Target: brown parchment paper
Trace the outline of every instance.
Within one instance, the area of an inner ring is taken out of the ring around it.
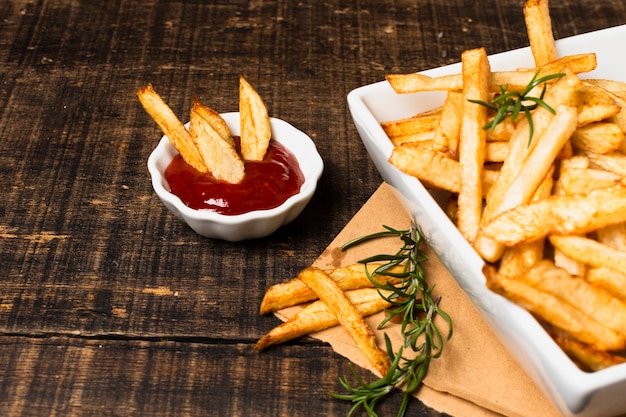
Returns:
[[[560,416],[559,412],[500,343],[466,296],[434,254],[426,247],[429,258],[425,266],[428,279],[436,285],[436,294],[443,296],[439,306],[451,316],[453,323],[453,337],[446,345],[441,357],[432,361],[423,386],[416,395],[422,402],[439,411],[458,417],[489,417],[502,415],[511,417]],[[410,227],[410,219],[397,199],[391,186],[384,183],[379,188],[316,261],[314,265],[323,268],[336,267],[353,263],[367,256],[382,253],[394,253],[399,247],[399,240],[395,238],[375,240],[343,252],[338,248],[350,239],[382,230],[383,225],[404,229]],[[311,335],[330,344],[334,350],[354,363],[376,373],[359,351],[350,337],[340,326]],[[380,347],[384,350],[383,332],[387,332],[394,342],[400,341],[395,330],[391,327],[377,332]],[[293,307],[276,313],[282,321],[299,311],[300,307]],[[368,318],[369,325],[375,330],[382,317],[382,313]]]

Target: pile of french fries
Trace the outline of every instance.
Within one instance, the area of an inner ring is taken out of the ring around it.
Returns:
[[[392,305],[380,295],[390,296],[390,292],[376,289],[367,274],[364,264],[357,264],[325,270],[315,267],[304,268],[297,277],[285,282],[274,285],[268,288],[261,303],[260,314],[267,314],[298,305],[303,307],[299,312],[261,338],[253,349],[260,350],[300,337],[336,326],[341,325],[354,340],[356,345],[380,376],[385,375],[390,365],[388,354],[378,347],[375,335],[364,318],[379,312]],[[376,274],[372,279],[384,284],[388,282],[392,283],[400,279]],[[388,269],[390,273],[402,271],[402,267]],[[373,263],[368,266],[373,270],[380,265]]]
[[[189,130],[155,90],[151,84],[147,84],[137,91],[138,99],[145,110],[150,115],[180,154],[184,161],[201,173],[209,173],[218,180],[233,184],[241,183],[245,174],[245,161],[262,161],[270,144],[271,134],[270,120],[267,109],[261,97],[243,76],[239,78],[240,142],[238,147],[228,126],[219,113],[201,102],[198,98],[194,98],[190,112]]]
[[[626,202],[626,83],[611,80],[585,79],[578,76],[597,68],[595,53],[557,57],[547,0],[528,0],[523,11],[535,67],[498,72],[491,71],[485,50],[480,48],[462,53],[460,74],[432,78],[418,74],[390,74],[386,78],[396,92],[404,94],[428,91],[447,91],[442,107],[406,119],[387,121],[380,124],[395,146],[389,162],[430,187],[449,191],[451,196],[446,210],[462,234],[486,262],[484,270],[488,287],[522,306],[538,318],[564,350],[585,370],[599,370],[626,360]],[[494,111],[475,101],[487,103],[503,91],[522,91],[534,78],[560,74],[535,89],[533,97],[539,97],[545,85],[543,100],[553,111],[540,105],[532,111],[530,122],[523,114],[514,119],[510,116],[493,128],[485,129],[494,116]]]

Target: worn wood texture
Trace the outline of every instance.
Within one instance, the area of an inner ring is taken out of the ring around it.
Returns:
[[[251,352],[252,344],[278,321],[257,313],[262,294],[269,285],[287,279],[312,262],[382,182],[357,135],[347,110],[346,93],[359,86],[382,80],[386,73],[422,70],[458,61],[463,49],[481,46],[494,53],[527,45],[520,0],[445,1],[441,0],[286,1],[82,0],[4,0],[0,5],[0,174],[4,184],[0,209],[0,415],[64,415],[248,415],[345,415],[350,405],[331,400],[326,392],[341,389],[336,378],[348,372],[347,363],[328,347],[307,338],[262,354]],[[267,239],[240,243],[229,243],[201,238],[167,212],[151,189],[145,161],[161,134],[136,101],[135,90],[150,81],[183,120],[195,94],[218,111],[236,111],[238,74],[244,74],[264,98],[272,115],[286,120],[313,136],[326,165],[316,196],[299,218]],[[622,0],[553,0],[551,5],[556,38],[626,23],[626,7]],[[411,409],[412,415],[435,416],[439,414],[416,403]],[[382,406],[383,415],[392,415],[398,396]]]

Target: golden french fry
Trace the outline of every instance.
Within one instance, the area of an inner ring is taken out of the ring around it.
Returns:
[[[607,267],[619,271],[626,271],[626,252],[621,251],[610,247],[592,239],[581,236],[560,236],[552,235],[548,238],[553,245],[568,256],[593,267]]]
[[[561,251],[555,248],[553,257],[555,265],[560,268],[569,273],[570,275],[578,277],[583,277],[587,274],[588,267],[587,265],[572,258],[568,256]]]
[[[508,277],[514,278],[521,275],[543,258],[545,243],[545,239],[539,239],[532,242],[524,242],[505,249],[501,258],[498,273]],[[538,201],[550,195],[554,183],[551,173],[549,173],[536,191],[532,201]]]
[[[583,234],[613,224],[626,221],[626,187],[619,186],[606,189],[595,190],[586,195],[553,195],[543,200],[521,205],[511,210],[502,213],[481,226],[481,231],[485,236],[509,247],[522,242],[535,240],[550,235]]]
[[[596,349],[602,351],[621,350],[626,345],[626,341],[622,335],[598,322],[580,311],[578,307],[565,302],[553,295],[540,290],[520,279],[506,277],[497,273],[493,266],[486,265],[483,269],[487,282],[487,286],[493,291],[505,297],[554,326],[570,334],[577,339],[592,346]]]
[[[235,142],[230,130],[226,122],[220,114],[208,106],[202,104],[200,100],[196,97],[194,97],[192,107],[197,114],[205,119],[222,139],[229,143],[230,145],[235,146]]]
[[[557,59],[557,53],[552,30],[551,19],[549,13],[549,7],[548,0],[528,0],[524,5],[523,9],[531,51],[537,67],[541,66]]]
[[[434,141],[435,133],[432,129],[427,131],[415,132],[416,133],[400,136],[396,136],[390,137],[391,142],[396,146],[400,146],[404,143],[412,142],[416,142],[429,143],[428,148],[436,150],[440,150],[437,146]]]
[[[282,324],[274,328],[266,335],[261,338],[254,346],[254,350],[261,350],[273,345],[281,343],[335,326],[339,324],[337,317],[332,313],[324,302],[320,301],[316,301],[304,307],[304,308]],[[380,294],[378,289],[370,288],[346,291],[345,295],[364,317],[377,313],[392,305],[382,297],[381,294],[388,296],[392,292],[381,290]]]
[[[580,127],[595,122],[609,120],[619,114],[621,109],[620,105],[617,103],[616,98],[606,91],[588,82],[583,81],[576,91],[574,99],[578,109],[578,123]],[[625,126],[620,126],[623,130]]]
[[[377,347],[375,335],[355,306],[351,303],[344,293],[330,277],[322,270],[318,268],[310,267],[304,270],[300,275],[301,280],[315,292],[319,298],[337,318],[340,324],[350,335],[354,340],[357,346],[381,376],[386,374],[390,365],[390,361],[388,355]]]
[[[626,82],[616,80],[602,79],[587,79],[586,81],[589,83],[599,87],[607,91],[620,96],[626,93]]]
[[[595,53],[585,53],[581,54],[567,55],[555,59],[540,67],[540,77],[561,72],[567,67],[572,73],[579,74],[589,72],[597,68],[597,58]]]
[[[597,239],[599,242],[619,251],[626,252],[626,223],[618,223],[596,230]]]
[[[579,277],[575,277],[557,267],[550,260],[543,260],[536,264],[519,278],[526,283],[541,291],[552,295],[569,304],[573,307],[577,307],[580,313],[584,314],[616,332],[626,339],[626,304],[607,291],[590,283]]]
[[[624,139],[624,132],[617,124],[613,123],[594,122],[578,128],[572,137],[572,145],[577,149],[586,152],[590,152],[598,154],[607,154],[619,149]]]
[[[427,91],[443,91],[458,90],[462,89],[462,78],[456,75],[451,75],[436,77],[431,77],[426,75],[415,73],[409,74],[387,74],[385,78],[397,94],[403,94]]]
[[[451,158],[448,154],[430,149],[415,142],[413,143],[405,143],[400,146],[394,148],[390,157],[389,162],[397,168],[406,173],[417,178],[427,186],[449,191],[455,193],[459,193],[461,189],[462,181],[461,182],[462,170],[461,163]],[[483,169],[482,174],[482,182],[483,196],[487,194],[498,177],[498,172],[490,169]]]
[[[458,161],[451,158],[447,154],[418,146],[413,143],[405,143],[400,146],[394,148],[390,157],[389,162],[402,171],[419,179],[430,186],[457,193],[461,190],[461,167]],[[441,175],[442,172],[448,173],[445,175]]]
[[[585,279],[589,282],[597,286],[604,288],[616,297],[626,301],[626,273],[604,266],[599,266],[601,267],[589,268],[586,273]]]
[[[501,162],[505,160],[508,154],[510,147],[508,142],[496,141],[498,142],[487,142],[486,147],[485,162]]]
[[[605,80],[599,80],[587,80],[590,85],[593,85],[601,89],[610,96],[610,97],[620,109],[620,111],[608,119],[608,121],[615,123],[624,131],[626,132],[626,91],[624,88],[625,83],[617,81]],[[626,144],[622,144],[622,152],[626,152]]]
[[[414,135],[418,135],[425,132],[433,131],[439,123],[441,115],[441,111],[436,109],[432,111],[427,112],[403,119],[382,122],[381,126],[385,132],[390,138]]]
[[[434,149],[449,153],[455,160],[458,156],[458,145],[462,118],[463,98],[462,93],[458,91],[449,91],[442,107],[439,123],[435,129],[435,133],[433,139],[436,145]]]
[[[561,170],[558,181],[558,188],[562,194],[572,195],[577,194],[587,194],[592,191],[597,189],[614,187],[622,184],[622,177],[611,172],[598,169],[586,168],[566,168]]]
[[[593,372],[626,362],[626,357],[607,352],[597,351],[588,345],[581,343],[567,335],[557,334],[552,335],[559,346],[584,370]]]
[[[551,121],[541,137],[537,138],[538,143],[522,164],[517,174],[505,192],[499,210],[501,212],[511,209],[530,200],[551,169],[560,150],[569,139],[576,128],[577,113],[574,107],[562,105],[557,108],[556,116]]]
[[[462,90],[463,84],[462,74],[454,74],[437,77],[432,77],[417,73],[386,75],[386,79],[397,93],[404,94],[431,91],[449,91]],[[597,67],[596,55],[592,53],[565,56],[553,60],[540,67],[539,77],[561,73],[567,68],[573,73],[577,74],[592,71]],[[537,74],[537,68],[531,68],[512,71],[505,71],[491,72],[489,76],[489,90],[495,93],[499,92],[501,86],[508,85],[508,91],[523,91],[526,87]]]
[[[572,173],[575,171],[584,171],[588,169],[588,159],[583,157],[573,157],[571,158],[563,159],[560,164],[560,170],[554,188],[554,195],[560,195],[569,194],[568,191],[569,182],[567,179],[568,173]],[[574,276],[580,277],[584,277],[588,268],[585,264],[566,255],[557,248],[554,248],[553,260],[556,266],[563,269]],[[590,190],[599,188],[595,186]]]
[[[171,109],[154,89],[151,84],[147,84],[137,91],[138,98],[143,107],[157,124],[165,136],[167,136],[173,146],[177,149],[184,161],[198,171],[204,173],[208,171],[191,136],[183,124]]]
[[[265,314],[303,303],[315,300],[317,296],[314,291],[304,284],[299,276],[288,281],[273,285],[267,289],[261,302],[260,309],[260,314]],[[372,288],[374,285],[368,277],[364,264],[356,263],[351,265],[326,270],[325,272],[336,282],[340,289],[344,291],[366,288]],[[391,283],[396,283],[399,279],[390,276],[382,275],[376,275],[372,278],[377,282],[382,284]],[[374,263],[370,263],[367,268],[370,273],[376,269],[380,264]],[[395,272],[400,273],[403,267],[399,266],[390,269],[388,272],[394,273]]]
[[[240,130],[241,154],[244,160],[255,161],[263,160],[270,142],[271,136],[271,129],[270,120],[267,109],[261,97],[242,75],[240,78],[240,87],[239,91],[240,95],[239,107],[240,111]]]
[[[482,174],[486,150],[486,132],[484,128],[487,120],[487,112],[485,107],[469,100],[489,101],[489,88],[488,88],[490,68],[485,48],[479,48],[463,52],[462,57],[463,95],[463,115],[461,126],[459,145],[459,159],[462,169],[462,185],[458,197],[457,225],[460,231],[469,242],[473,242],[476,236],[482,214]]]
[[[245,174],[245,166],[234,146],[225,140],[209,121],[209,116],[213,119],[222,119],[217,112],[212,110],[198,101],[194,101],[190,114],[190,125],[189,132],[206,166],[211,174],[218,180],[233,184],[241,182]]]
[[[585,156],[587,156],[590,162],[592,167],[603,169],[622,177],[626,177],[626,155],[618,151],[617,151],[602,155],[591,152],[585,152]]]

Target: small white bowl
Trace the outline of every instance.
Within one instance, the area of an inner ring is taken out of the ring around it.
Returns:
[[[258,210],[237,215],[224,215],[208,210],[196,210],[185,205],[180,198],[170,192],[164,173],[171,161],[178,153],[167,137],[163,136],[158,145],[148,159],[148,169],[151,176],[153,188],[165,206],[176,216],[184,221],[196,232],[202,236],[234,242],[268,236],[279,228],[295,219],[302,211],[314,194],[319,179],[323,171],[323,161],[310,137],[287,122],[271,117],[272,139],[284,145],[296,158],[305,179],[298,194],[290,197],[278,207],[265,210]],[[222,114],[232,134],[238,136],[240,131],[238,111]]]
[[[595,372],[582,372],[557,345],[531,314],[488,289],[482,271],[484,262],[464,238],[445,213],[435,195],[431,195],[420,181],[400,171],[388,162],[393,146],[381,127],[379,122],[407,117],[440,106],[445,98],[445,93],[437,92],[397,95],[385,80],[350,91],[348,98],[349,108],[359,134],[368,152],[385,181],[393,186],[409,214],[416,220],[433,250],[448,269],[499,338],[535,382],[555,404],[565,417],[609,417],[626,414],[626,363]],[[626,81],[626,74],[623,69],[626,63],[622,42],[626,37],[626,25],[559,40],[556,45],[560,55],[594,52],[597,56],[598,68],[584,76],[588,78],[602,78]],[[491,68],[496,71],[535,66],[529,47],[489,56]],[[459,63],[422,72],[434,77],[462,72]]]

